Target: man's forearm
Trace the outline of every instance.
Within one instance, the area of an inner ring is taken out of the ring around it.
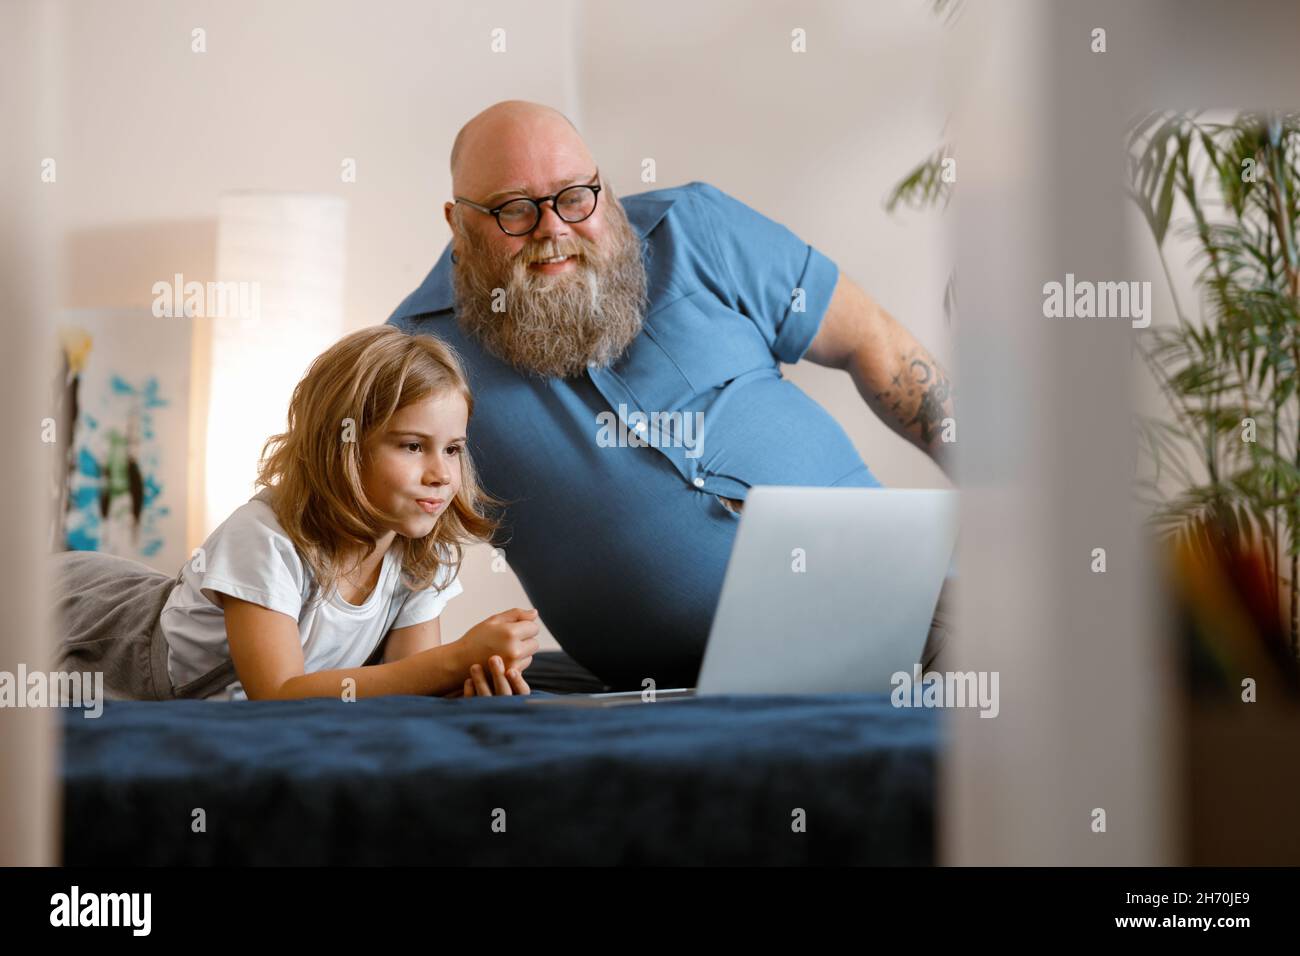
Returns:
[[[892,315],[842,272],[818,331],[804,356],[816,364],[848,371],[870,409],[894,431],[930,455],[942,467],[946,467],[947,447],[955,438],[952,389],[947,374],[924,347]]]
[[[860,393],[876,415],[894,431],[927,453],[942,467],[948,467],[947,451],[955,436],[955,417],[952,385],[946,372],[926,349],[904,332],[889,343],[887,354],[864,357],[850,365],[850,372]]]

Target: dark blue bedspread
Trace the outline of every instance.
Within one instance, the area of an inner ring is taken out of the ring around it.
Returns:
[[[893,708],[886,695],[714,697],[603,709],[540,706],[522,698],[454,700],[410,696],[360,700],[105,702],[102,717],[87,720],[78,709],[64,710],[65,864],[927,864],[934,862],[935,777],[941,728],[939,711]],[[806,814],[806,832],[791,832],[796,807]],[[203,809],[207,832],[192,832],[197,809]]]

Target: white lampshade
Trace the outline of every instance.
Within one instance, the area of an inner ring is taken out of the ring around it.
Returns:
[[[346,200],[335,196],[273,192],[235,192],[220,196],[216,275],[219,283],[240,283],[243,309],[231,307],[212,321],[211,370],[205,477],[205,536],[251,496],[263,443],[272,435],[285,430],[291,393],[313,359],[341,337],[343,330],[343,285],[345,252]]]

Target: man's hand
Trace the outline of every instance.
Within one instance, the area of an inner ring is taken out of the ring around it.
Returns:
[[[848,371],[870,409],[893,430],[931,456],[941,467],[947,467],[945,419],[954,419],[952,386],[944,369],[916,339],[872,298],[841,272],[828,310],[804,357],[817,364]]]

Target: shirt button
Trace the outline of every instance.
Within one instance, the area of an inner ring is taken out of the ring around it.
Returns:
[[[700,477],[696,477],[693,482],[694,486],[698,488],[703,487],[705,483],[704,478]]]

